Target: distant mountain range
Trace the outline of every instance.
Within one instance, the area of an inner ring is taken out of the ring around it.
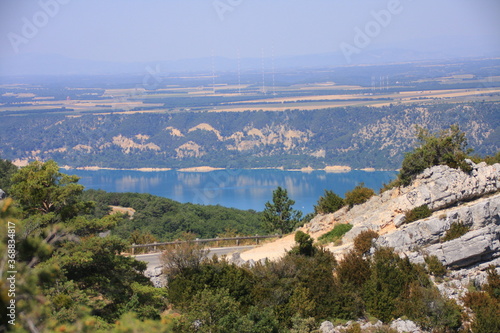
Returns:
[[[143,62],[124,62],[96,61],[80,59],[74,59],[54,54],[22,54],[14,56],[0,56],[0,76],[53,75],[99,75],[122,74],[142,74],[146,72],[148,67],[159,69],[159,74],[165,74],[183,72],[212,73],[212,63],[216,72],[236,72],[238,68],[238,59],[222,57],[205,57],[175,60]],[[418,49],[401,47],[403,48],[377,49],[364,49],[358,54],[353,54],[348,61],[342,52],[281,57],[263,59],[266,72],[273,70],[273,62],[275,70],[286,69],[298,69],[332,67],[366,64],[382,64],[404,62],[439,60],[446,60],[469,57],[492,57],[500,55],[491,51],[484,53],[479,49],[470,47],[469,51],[455,52],[449,49],[443,49],[443,51],[425,52]],[[241,58],[240,63],[240,71],[262,70],[262,58]]]

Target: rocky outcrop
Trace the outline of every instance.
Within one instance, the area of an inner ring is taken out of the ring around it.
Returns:
[[[434,213],[431,217],[401,226],[393,232],[380,236],[376,243],[379,246],[393,247],[400,252],[410,251],[415,248],[438,243],[449,229],[452,223],[461,223],[467,226],[472,230],[476,230],[492,224],[497,226],[500,225],[500,194],[485,198],[453,208]]]
[[[347,331],[351,326],[352,328],[354,324],[359,325],[360,332],[371,332],[386,331],[390,328],[398,332],[413,333],[425,333],[426,331],[422,330],[419,326],[412,321],[399,318],[389,323],[389,326],[384,326],[382,322],[378,321],[374,323],[365,320],[351,321],[347,322],[345,325],[341,325],[335,326],[332,322],[328,321],[322,322],[318,332],[325,333],[342,333]]]
[[[167,283],[165,276],[163,274],[163,266],[158,266],[156,267],[152,267],[147,269],[144,273],[145,276],[148,277],[156,288],[161,288],[166,287]]]
[[[390,328],[394,329],[398,332],[413,333],[420,333],[424,332],[421,328],[412,321],[408,320],[404,320],[399,318],[399,319],[395,320],[391,323]]]
[[[471,172],[467,173],[444,166],[436,166],[426,170],[408,187],[390,190],[372,198],[364,204],[354,207],[348,211],[345,207],[333,214],[316,216],[307,226],[309,232],[314,232],[330,230],[335,223],[349,223],[354,226],[343,238],[344,246],[330,248],[334,253],[341,254],[349,249],[349,242],[363,230],[372,229],[378,231],[380,236],[374,243],[374,247],[392,247],[403,256],[407,256],[413,263],[424,263],[425,256],[435,256],[448,268],[447,279],[435,283],[441,293],[447,297],[455,299],[459,303],[471,285],[479,286],[487,282],[487,268],[493,265],[500,274],[500,192],[500,164],[489,166],[484,163],[477,164],[467,161],[473,167]],[[430,217],[407,224],[403,212],[425,204],[434,211]],[[454,223],[464,224],[470,230],[460,237],[452,240],[443,241],[444,236]],[[396,325],[403,327],[403,322]]]
[[[452,268],[457,268],[466,267],[479,262],[488,262],[495,258],[500,256],[500,225],[493,225],[477,230],[471,231],[459,238],[440,244],[436,244],[425,248],[423,252],[436,256],[445,266]]]
[[[490,166],[485,163],[474,164],[471,160],[467,162],[472,166],[472,171],[468,173],[445,166],[435,166],[426,170],[408,187],[392,189],[372,198],[362,205],[355,206],[349,210],[345,207],[332,214],[316,216],[306,227],[310,233],[331,229],[336,223],[349,223],[354,226],[344,237],[344,241],[350,241],[362,231],[370,229],[378,231],[383,234],[392,229],[401,225],[403,221],[402,216],[404,212],[425,204],[432,210],[440,210],[481,197],[487,194],[500,190],[500,163]]]

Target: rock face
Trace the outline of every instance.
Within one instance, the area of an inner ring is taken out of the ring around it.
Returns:
[[[401,252],[410,251],[414,248],[432,244],[438,243],[448,230],[452,223],[461,223],[469,227],[473,230],[481,229],[488,225],[492,224],[498,226],[500,223],[500,195],[495,195],[491,197],[482,199],[453,208],[434,213],[432,217],[401,226],[393,232],[382,236],[377,240],[376,245],[381,246],[392,247]]]
[[[427,332],[423,330],[417,325],[412,321],[408,320],[404,320],[399,318],[400,319],[393,320],[388,326],[384,326],[382,322],[378,321],[374,323],[371,323],[365,320],[360,320],[355,322],[351,321],[348,322],[344,325],[335,326],[329,321],[323,321],[319,329],[319,332],[324,333],[341,333],[345,332],[355,324],[359,325],[359,329],[363,332],[369,332],[386,331],[388,327],[392,329],[402,333],[423,333]]]
[[[436,244],[428,247],[424,250],[431,255],[435,255],[446,267],[457,268],[466,267],[479,262],[486,262],[500,256],[500,225],[491,226],[469,232],[462,237],[440,244]]]
[[[473,170],[469,173],[443,166],[435,166],[426,170],[408,187],[389,190],[350,210],[344,208],[333,214],[316,216],[307,226],[309,232],[316,232],[331,229],[335,223],[349,223],[354,226],[343,238],[344,243],[348,243],[362,231],[369,229],[377,231],[380,236],[374,243],[375,247],[392,247],[403,256],[408,256],[411,261],[417,263],[424,263],[425,256],[436,256],[449,270],[448,275],[452,280],[438,286],[442,293],[459,300],[470,284],[482,285],[486,280],[486,269],[492,264],[500,273],[500,164],[489,166],[484,163],[475,164],[468,160]],[[405,224],[404,212],[425,204],[435,212],[428,218]],[[443,242],[443,238],[453,224],[463,224],[470,230],[458,238]],[[340,247],[337,253],[344,251]]]
[[[490,166],[485,163],[474,164],[472,161],[468,161],[473,170],[469,173],[443,166],[435,166],[426,170],[408,187],[389,190],[378,196],[374,196],[364,204],[356,206],[349,210],[345,207],[333,214],[319,215],[309,222],[307,226],[309,232],[312,233],[331,228],[335,223],[351,223],[354,227],[344,237],[344,241],[350,241],[362,231],[370,229],[385,233],[385,228],[393,228],[401,226],[403,222],[402,214],[406,211],[422,205],[427,204],[431,210],[439,210],[495,192],[500,189],[500,163]],[[470,220],[475,217],[471,215]]]

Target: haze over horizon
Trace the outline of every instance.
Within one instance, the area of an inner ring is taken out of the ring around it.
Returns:
[[[97,73],[106,73],[105,65],[91,67],[97,63],[116,64],[115,72],[134,71],[134,68],[119,65],[134,63],[170,62],[171,68],[192,69],[210,67],[210,60],[195,66],[192,60],[214,57],[236,58],[276,58],[278,67],[311,62],[323,66],[339,66],[352,64],[389,61],[436,59],[468,57],[500,57],[500,2],[496,0],[445,0],[441,1],[419,0],[330,1],[280,0],[271,1],[257,0],[216,0],[189,2],[178,0],[151,0],[145,3],[131,0],[54,0],[24,1],[0,0],[0,75],[53,73],[66,74],[89,71],[90,67]],[[303,57],[301,61],[286,62],[282,59]],[[304,56],[319,55],[313,59]]]

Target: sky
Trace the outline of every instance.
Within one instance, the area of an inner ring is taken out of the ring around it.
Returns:
[[[74,59],[119,62],[137,62],[160,61],[217,56],[233,58],[270,56],[280,57],[341,52],[348,63],[352,57],[369,50],[391,48],[413,49],[425,52],[453,52],[457,55],[500,55],[500,0],[495,0],[0,0],[0,59],[11,59],[25,55],[56,55]]]

